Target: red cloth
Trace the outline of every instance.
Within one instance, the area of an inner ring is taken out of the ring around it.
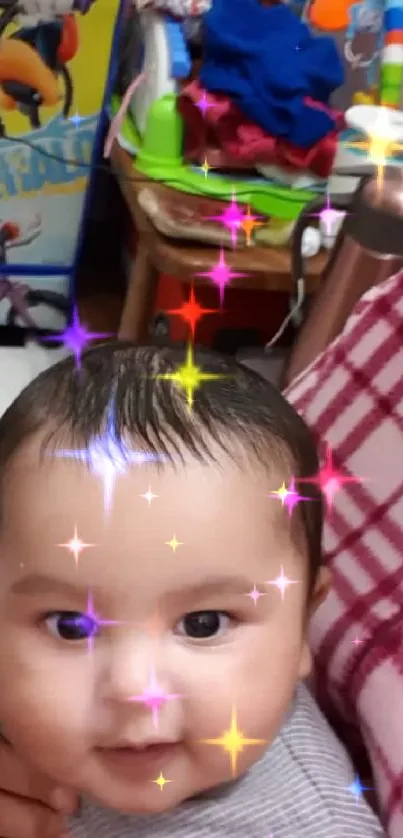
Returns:
[[[188,160],[202,164],[206,159],[211,167],[222,167],[249,168],[258,164],[273,164],[295,170],[308,170],[323,178],[328,177],[331,172],[337,148],[338,132],[333,132],[309,149],[301,149],[280,138],[267,135],[261,127],[247,120],[232,101],[226,96],[209,93],[195,80],[185,87],[178,97],[177,106],[185,124],[185,133],[184,156]],[[198,105],[203,96],[209,106],[204,116]],[[339,129],[344,128],[344,116],[336,114]],[[315,103],[318,108],[325,109],[323,105]]]
[[[324,709],[345,739],[351,743],[351,730],[358,729],[370,759],[375,787],[389,838],[403,838],[403,560],[403,272],[367,293],[358,304],[340,337],[304,372],[291,385],[285,395],[316,433],[323,446],[331,445],[334,469],[359,479],[346,484],[336,494],[332,508],[326,518],[324,537],[324,560],[332,571],[333,581],[330,594],[312,620],[311,637],[316,663],[318,697]]]

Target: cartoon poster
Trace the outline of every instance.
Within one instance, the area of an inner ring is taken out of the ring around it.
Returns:
[[[112,46],[120,0],[0,0],[0,323],[24,323],[24,298],[33,308],[29,319],[42,328],[56,328],[65,307],[63,301],[68,293],[69,277],[75,257],[82,221],[91,157],[108,78]],[[6,275],[9,264],[37,266],[39,276],[15,278]],[[66,270],[65,276],[40,276],[41,265]],[[62,160],[78,160],[82,166],[68,164]],[[48,156],[36,151],[35,147],[44,150]],[[52,298],[56,304],[52,311]]]

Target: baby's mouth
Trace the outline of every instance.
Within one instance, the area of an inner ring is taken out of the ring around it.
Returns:
[[[182,743],[177,741],[156,741],[148,743],[124,743],[109,747],[96,748],[96,752],[104,764],[111,769],[117,772],[132,775],[149,770],[158,768],[159,770],[178,753]]]

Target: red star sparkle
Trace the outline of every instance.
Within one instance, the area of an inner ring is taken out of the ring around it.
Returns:
[[[330,445],[327,445],[325,462],[315,477],[307,478],[301,478],[301,482],[313,484],[318,486],[325,498],[326,504],[329,511],[331,510],[333,504],[334,498],[338,491],[342,489],[343,485],[361,483],[363,479],[355,476],[349,475],[335,469],[333,461],[333,453]]]
[[[202,308],[196,299],[193,286],[191,288],[189,300],[183,303],[179,309],[169,310],[166,313],[170,315],[176,315],[182,317],[183,320],[188,323],[191,331],[192,337],[194,340],[196,326],[197,322],[206,314],[213,314],[217,313],[217,310],[213,309]]]

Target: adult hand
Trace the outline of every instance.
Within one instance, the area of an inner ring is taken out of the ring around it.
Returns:
[[[76,793],[67,789],[57,788],[47,779],[24,764],[18,757],[11,746],[0,736],[0,838],[61,838],[64,832],[65,818],[76,810],[79,802]]]

